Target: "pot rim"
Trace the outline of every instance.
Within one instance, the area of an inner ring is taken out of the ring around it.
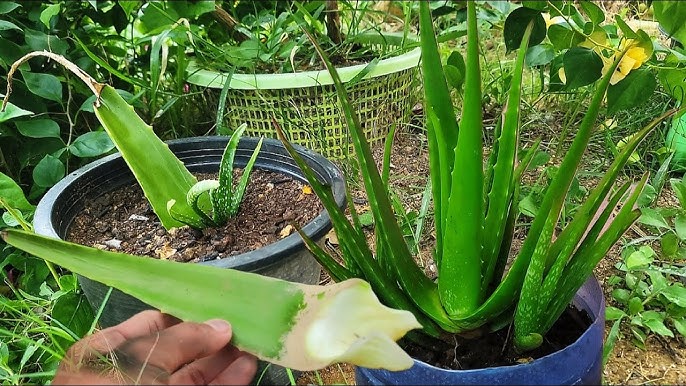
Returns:
[[[250,74],[234,73],[230,79],[230,88],[245,90],[264,90],[291,89],[329,85],[333,84],[333,80],[327,69],[322,70],[275,74]],[[362,79],[369,79],[395,73],[418,66],[422,50],[418,47],[402,54],[381,60],[374,66],[369,71]],[[190,61],[187,70],[187,82],[198,86],[221,89],[228,78],[227,74],[220,72],[200,68],[196,61]],[[338,73],[343,83],[348,82],[368,67],[369,63],[337,68]],[[394,33],[378,33],[374,34],[365,34],[371,37],[380,37],[395,40],[402,38],[402,34]],[[407,35],[408,40],[417,41],[416,35]]]
[[[107,164],[121,159],[121,153],[117,152],[94,161],[85,165],[69,174],[48,190],[38,203],[34,215],[34,231],[38,234],[55,238],[61,238],[57,232],[52,216],[56,202],[67,191],[73,192],[78,190],[78,183],[81,176],[96,168],[105,168]],[[275,242],[254,250],[216,260],[212,260],[198,263],[221,268],[231,268],[250,271],[257,267],[265,268],[294,253],[305,248],[304,242],[298,233],[294,232],[288,236]],[[307,161],[318,164],[330,182],[336,202],[341,208],[345,206],[346,200],[343,174],[332,162],[317,153],[302,146],[293,145],[297,152]],[[331,221],[327,211],[323,209],[317,216],[302,227],[302,231],[309,237],[315,241],[324,236],[332,227]],[[177,139],[164,142],[171,147],[187,144],[214,143],[226,145],[229,137],[224,136],[202,136]],[[264,149],[270,145],[286,150],[277,139],[264,138],[263,146],[255,166],[259,166],[259,160],[279,153],[266,153]],[[242,137],[239,145],[248,143],[253,149],[259,139],[252,137]],[[293,166],[298,171],[296,179],[307,182],[297,166]],[[131,181],[136,182],[134,177],[131,172]],[[280,170],[271,170],[276,172]]]

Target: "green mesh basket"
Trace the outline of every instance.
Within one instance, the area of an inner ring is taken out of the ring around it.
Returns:
[[[244,123],[248,124],[245,135],[254,136],[277,137],[271,118],[276,118],[291,142],[307,147],[322,154],[329,159],[342,160],[354,150],[330,75],[325,70],[286,74],[233,74],[226,103],[225,125],[231,130]],[[383,141],[394,123],[400,127],[409,123],[412,109],[418,99],[418,65],[420,52],[418,48],[404,54],[380,61],[361,79],[348,86],[348,92],[367,139],[373,147]],[[223,74],[190,66],[188,82],[200,86],[221,89],[226,78]],[[348,82],[368,66],[364,64],[337,69],[344,83]]]

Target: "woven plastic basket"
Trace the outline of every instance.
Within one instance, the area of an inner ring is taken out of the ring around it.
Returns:
[[[342,160],[354,151],[344,118],[339,108],[339,104],[331,78],[326,70],[284,74],[233,74],[226,104],[226,126],[233,130],[243,123],[247,123],[246,135],[276,138],[272,117],[276,118],[291,142],[310,148],[333,160]],[[348,87],[348,91],[368,141],[374,146],[383,141],[391,126],[395,124],[401,126],[409,123],[411,110],[418,99],[418,65],[421,51],[417,48],[404,54],[379,61],[364,77]],[[201,69],[190,65],[188,82],[200,86],[221,89],[227,76],[217,72]],[[343,82],[348,82],[366,68],[366,63],[337,69]]]

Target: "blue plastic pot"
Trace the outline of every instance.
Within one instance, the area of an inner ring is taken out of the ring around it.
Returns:
[[[446,370],[415,360],[415,364],[408,370],[396,372],[358,367],[356,371],[356,384],[361,385],[533,385],[601,385],[603,336],[605,320],[605,303],[602,291],[596,279],[590,278],[580,289],[573,300],[573,305],[579,309],[587,311],[593,322],[590,327],[571,345],[559,351],[525,364],[469,370]]]

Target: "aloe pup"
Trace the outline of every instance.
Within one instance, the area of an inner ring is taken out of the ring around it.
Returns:
[[[564,201],[591,135],[613,73],[624,53],[618,55],[607,74],[600,80],[573,142],[551,183],[521,249],[506,272],[505,267],[511,249],[522,174],[535,153],[538,142],[519,158],[520,107],[522,75],[527,47],[541,42],[545,36],[545,23],[539,11],[522,7],[512,12],[505,24],[508,48],[518,50],[507,101],[495,133],[496,140],[487,164],[483,163],[481,87],[476,10],[473,0],[467,2],[467,50],[463,105],[459,123],[455,116],[433,29],[429,3],[419,2],[421,42],[430,167],[436,234],[434,257],[438,270],[438,280],[429,280],[415,262],[395,216],[388,189],[380,175],[343,85],[325,53],[313,42],[333,78],[353,140],[376,230],[376,252],[368,246],[354,208],[350,206],[352,222],[335,205],[330,189],[317,182],[315,176],[295,152],[291,152],[329,213],[340,244],[344,265],[308,239],[307,245],[335,280],[362,278],[368,280],[380,299],[389,306],[410,311],[424,327],[421,333],[439,338],[478,330],[485,332],[514,324],[514,347],[520,351],[532,350],[542,343],[544,335],[559,317],[600,260],[641,213],[633,207],[647,179],[647,174],[636,184],[626,183],[613,188],[619,172],[638,145],[657,124],[675,111],[668,112],[634,135],[578,210],[572,221],[554,237]]]
[[[406,311],[391,309],[381,304],[367,283],[359,279],[352,279],[333,286],[322,287],[288,282],[251,273],[194,264],[178,263],[99,250],[8,228],[0,234],[7,243],[91,279],[116,288],[183,320],[200,321],[216,318],[230,320],[234,331],[234,343],[239,349],[252,353],[261,359],[298,370],[318,369],[336,362],[344,361],[368,367],[398,370],[409,368],[413,361],[395,342],[409,330],[421,327],[414,316]],[[183,165],[112,87],[97,82],[77,67],[60,56],[47,52],[36,52],[27,55],[14,63],[8,75],[8,89],[14,71],[25,61],[38,55],[46,56],[63,65],[82,79],[97,97],[94,106],[96,115],[112,138],[143,188],[154,209],[167,228],[188,224],[197,227],[214,226],[235,213],[247,180],[248,168],[254,163],[259,146],[252,156],[235,192],[231,190],[231,166],[242,128],[233,133],[223,157],[218,181],[196,181]],[[212,204],[210,212],[202,205],[204,193]]]

